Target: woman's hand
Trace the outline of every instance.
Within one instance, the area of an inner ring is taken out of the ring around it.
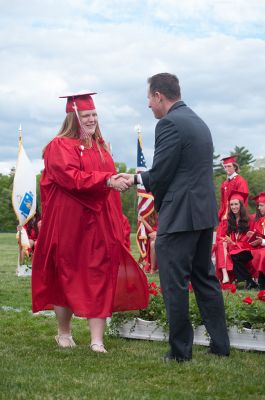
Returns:
[[[258,238],[256,239],[252,242],[250,242],[250,245],[254,247],[260,246],[262,243],[262,238]]]
[[[149,238],[155,240],[157,235],[157,232],[155,231],[153,231],[149,233],[148,236]]]
[[[254,231],[248,231],[246,234],[247,237],[251,237],[254,233]]]
[[[235,245],[235,241],[234,243],[230,237],[226,235],[224,238],[224,240],[226,243]]]

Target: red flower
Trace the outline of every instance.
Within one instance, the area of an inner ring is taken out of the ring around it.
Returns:
[[[158,286],[154,283],[156,282],[152,282],[147,286],[150,288],[156,289],[157,287]]]
[[[265,290],[260,290],[258,294],[257,295],[257,299],[261,301],[265,302]]]
[[[253,300],[251,297],[247,297],[242,300],[243,302],[248,304],[252,304]]]
[[[159,295],[158,294],[158,291],[154,289],[150,289],[149,292],[151,294],[155,296]]]
[[[222,290],[228,290],[232,292],[230,293],[236,293],[236,286],[235,284],[225,283],[223,284],[222,282],[221,286]]]
[[[190,282],[188,288],[190,293],[191,291],[192,293],[193,289],[192,285]]]

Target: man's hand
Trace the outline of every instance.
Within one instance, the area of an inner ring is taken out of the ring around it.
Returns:
[[[112,175],[108,181],[108,186],[111,187],[116,190],[121,192],[122,191],[126,191],[129,187],[129,185],[126,179],[123,177],[119,175]]]
[[[128,185],[128,187],[130,187],[134,185],[134,174],[121,173],[117,175],[117,176],[122,178],[126,180]]]

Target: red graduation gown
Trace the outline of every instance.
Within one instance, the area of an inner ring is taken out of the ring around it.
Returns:
[[[231,254],[237,254],[243,251],[250,251],[251,247],[248,242],[248,236],[244,233],[236,234],[233,232],[229,235],[227,234],[227,230],[228,224],[227,220],[222,220],[217,228],[216,235],[215,253],[216,257],[216,274],[219,279],[223,278],[222,277],[222,273],[220,269],[225,268],[229,271],[233,271],[233,262],[231,258]],[[230,237],[235,244],[230,244],[223,241],[223,239],[226,235],[231,236]],[[250,271],[254,276],[255,272],[252,267],[251,261],[247,266],[250,270]]]
[[[241,176],[237,175],[230,180],[228,179],[223,182],[220,189],[221,193],[220,204],[220,208],[218,214],[219,221],[221,221],[223,217],[227,215],[227,213],[228,199],[230,195],[232,190],[238,191],[244,193],[249,193],[248,188],[248,184],[246,180]],[[247,208],[248,202],[246,198],[246,202],[244,204]]]
[[[101,148],[101,153],[106,161],[102,161],[101,155],[94,141],[91,149],[81,149],[80,141],[76,139],[55,137],[47,146],[44,157],[45,167],[40,181],[42,204],[42,223],[34,256],[32,272],[32,296],[33,312],[51,308],[55,305],[70,308],[76,316],[91,318],[103,318],[111,316],[113,311],[121,311],[146,308],[148,304],[148,290],[146,277],[124,245],[123,221],[120,194],[106,186],[106,180],[116,172],[113,161],[108,152]]]
[[[256,247],[252,247],[251,253],[252,253],[253,258],[252,262],[255,269],[259,272],[262,272],[265,276],[265,247],[263,246],[260,246]],[[256,221],[252,230],[256,231],[264,235],[265,235],[265,217],[261,217]]]

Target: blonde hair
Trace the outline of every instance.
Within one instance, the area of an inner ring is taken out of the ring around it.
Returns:
[[[56,136],[60,138],[66,137],[78,139],[80,137],[79,128],[79,123],[76,116],[74,112],[69,112],[66,116],[60,129],[57,135]],[[101,152],[100,147],[104,148],[105,150],[109,152],[109,148],[105,143],[102,136],[98,123],[97,124],[95,132],[92,136],[96,143],[101,156],[103,160],[104,158]],[[91,149],[91,141],[86,141],[82,140],[87,147]],[[48,145],[51,141],[44,147],[44,148],[42,152],[42,158]]]

